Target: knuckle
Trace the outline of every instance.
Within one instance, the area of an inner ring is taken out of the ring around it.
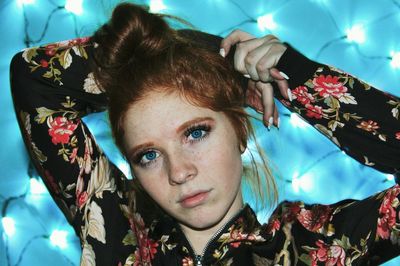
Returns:
[[[266,65],[263,61],[259,61],[259,63],[258,61],[255,67],[257,71],[258,72],[262,72],[266,71],[267,66]]]

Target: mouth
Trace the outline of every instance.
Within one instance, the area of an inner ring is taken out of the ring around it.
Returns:
[[[178,203],[184,208],[193,208],[202,204],[206,201],[211,191],[212,190],[205,190],[201,191],[198,191],[191,193],[185,195],[178,200]]]

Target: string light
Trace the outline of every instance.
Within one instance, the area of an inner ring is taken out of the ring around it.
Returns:
[[[31,194],[36,194],[34,195],[43,194],[47,192],[47,190],[42,181],[37,180],[39,179],[34,178],[30,178],[30,190]]]
[[[35,0],[17,0],[17,2],[19,6],[33,4],[35,3]]]
[[[363,25],[359,24],[358,25],[354,25],[354,26],[346,30],[346,36],[349,42],[354,42],[360,44],[364,43],[366,39]]]
[[[305,128],[309,126],[297,113],[291,113],[290,116],[290,122],[293,127],[298,128]]]
[[[392,51],[391,54],[391,61],[390,63],[393,68],[400,68],[400,53],[399,51],[397,52]]]
[[[83,0],[66,0],[65,9],[70,12],[76,15],[81,15],[83,12],[83,8],[82,6]]]
[[[54,230],[50,236],[50,241],[53,245],[58,247],[62,249],[64,249],[68,246],[66,238],[67,238],[68,232],[63,230]]]
[[[7,236],[11,237],[12,236],[15,234],[15,222],[13,218],[9,217],[3,217],[2,219],[2,223],[4,231],[5,232]]]
[[[388,174],[386,176],[387,181],[394,181],[395,178],[394,175]]]
[[[159,13],[161,11],[166,9],[167,7],[163,2],[162,0],[151,0],[150,3],[150,12],[155,13]]]
[[[257,20],[258,27],[262,30],[266,30],[265,29],[269,30],[273,30],[277,28],[277,25],[274,20],[272,14],[265,14],[267,15],[260,16]]]
[[[299,176],[298,172],[296,172],[293,174],[292,181],[292,188],[295,193],[299,193],[301,189],[301,191],[306,192],[308,193],[312,191],[313,187],[312,175],[310,173]]]

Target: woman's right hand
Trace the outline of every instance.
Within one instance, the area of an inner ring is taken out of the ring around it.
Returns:
[[[279,115],[276,107],[274,103],[272,82],[276,82],[283,97],[291,101],[291,95],[287,80],[288,78],[286,74],[281,72],[275,68],[284,52],[288,48],[278,39],[272,35],[267,35],[260,38],[256,38],[248,33],[239,30],[235,30],[221,41],[221,55],[226,56],[233,45],[237,45],[234,57],[234,65],[235,69],[250,79],[248,86],[246,98],[248,104],[257,111],[263,114],[263,119],[264,123],[268,128],[273,124],[279,128]]]

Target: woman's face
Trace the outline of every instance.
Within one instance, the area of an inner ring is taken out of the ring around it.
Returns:
[[[242,198],[240,186],[242,173],[242,164],[238,138],[228,118],[221,112],[217,112],[190,104],[176,93],[168,94],[156,92],[150,92],[145,98],[134,104],[128,109],[123,127],[125,132],[124,140],[128,158],[134,174],[139,180],[145,190],[167,213],[175,218],[183,225],[193,229],[204,229],[223,224],[242,207]]]

